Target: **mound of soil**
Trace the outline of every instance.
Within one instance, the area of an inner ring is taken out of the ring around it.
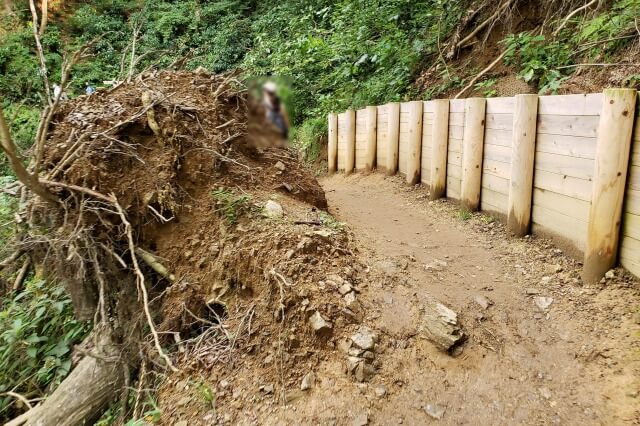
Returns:
[[[116,342],[132,352],[143,352],[144,370],[164,364],[144,333],[143,305],[136,295],[134,257],[138,259],[150,299],[149,303],[160,341],[178,369],[161,385],[160,404],[168,422],[178,417],[194,423],[233,422],[234,413],[258,391],[275,403],[286,399],[312,367],[335,348],[341,335],[362,320],[362,308],[355,299],[362,267],[351,252],[351,235],[325,213],[326,198],[316,179],[281,142],[255,106],[251,105],[241,84],[231,76],[217,76],[201,73],[165,72],[64,103],[54,118],[42,163],[43,183],[63,200],[58,208],[41,202],[33,202],[33,221],[44,233],[28,242],[66,284],[79,317],[99,320],[116,325]],[[224,387],[214,390],[215,408],[208,392],[233,377],[234,389],[247,397],[225,397]],[[137,323],[142,341],[139,351],[130,341]],[[151,386],[149,375],[139,374],[141,390]],[[126,230],[130,230],[136,253],[132,253]],[[118,211],[119,205],[131,225],[127,227]]]

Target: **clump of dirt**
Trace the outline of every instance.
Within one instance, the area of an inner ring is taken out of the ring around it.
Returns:
[[[285,147],[247,98],[245,89],[232,75],[218,76],[203,73],[167,72],[140,77],[137,81],[64,103],[55,115],[42,162],[43,183],[62,200],[59,206],[33,200],[29,221],[39,230],[24,241],[66,283],[79,316],[113,328],[116,342],[133,354],[143,352],[146,368],[164,363],[151,345],[130,340],[133,334],[146,341],[142,301],[136,295],[136,285],[146,287],[159,341],[178,369],[162,386],[160,403],[167,418],[181,417],[192,420],[212,408],[210,388],[224,378],[236,377],[245,382],[233,388],[258,390],[275,401],[286,398],[289,390],[299,387],[305,372],[334,348],[342,332],[362,320],[362,308],[355,299],[361,266],[353,257],[350,234],[322,210],[327,206],[323,190],[309,171]],[[218,410],[231,402],[220,389],[213,391],[215,406]],[[148,375],[140,374],[140,390],[150,386]],[[187,389],[197,389],[200,396],[184,400]],[[312,327],[310,317],[326,321],[322,327]],[[346,300],[338,289],[348,284],[350,291]],[[223,415],[233,417],[233,406]]]

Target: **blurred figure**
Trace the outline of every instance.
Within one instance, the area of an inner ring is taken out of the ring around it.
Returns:
[[[59,96],[60,101],[65,101],[68,99],[66,93],[67,92],[62,92],[62,88],[57,84],[54,84],[53,88],[53,92],[54,100],[58,98]]]
[[[87,81],[85,91],[86,95],[91,96],[96,91],[95,87],[94,87],[88,82]]]
[[[274,82],[268,81],[263,85],[263,101],[266,112],[266,118],[279,129],[284,139],[288,138],[289,123],[285,106],[277,95],[277,87]]]

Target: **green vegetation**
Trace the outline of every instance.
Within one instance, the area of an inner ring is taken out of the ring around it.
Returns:
[[[235,224],[242,213],[247,212],[251,209],[250,200],[252,199],[247,195],[236,195],[230,190],[222,187],[213,191],[212,195],[216,201],[218,208],[216,212],[220,213],[227,222],[231,224]]]
[[[80,342],[85,336],[89,329],[88,325],[74,320],[71,302],[62,286],[51,284],[35,277],[25,282],[24,290],[0,303],[0,418],[5,418],[17,401],[11,396],[7,396],[4,392],[11,391],[16,392],[29,399],[40,397],[53,390],[69,372],[72,366],[71,355],[72,346]]]

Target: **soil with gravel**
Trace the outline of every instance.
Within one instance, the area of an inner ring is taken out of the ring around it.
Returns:
[[[362,321],[380,335],[376,347],[378,371],[364,384],[348,377],[340,351],[314,369],[316,386],[306,395],[279,407],[272,415],[259,419],[262,424],[337,424],[341,425],[388,424],[419,425],[437,421],[441,424],[537,424],[588,425],[639,424],[640,420],[640,354],[639,331],[640,283],[619,267],[597,286],[588,286],[579,281],[580,263],[556,248],[550,241],[536,238],[509,239],[502,224],[486,215],[459,216],[456,204],[448,201],[428,202],[426,190],[407,187],[400,179],[375,176],[329,177],[322,181],[332,213],[358,236],[357,243],[367,268],[366,286],[361,286],[358,297],[367,312]],[[450,355],[439,350],[421,333],[422,307],[427,297],[435,297],[456,312],[468,339]]]

